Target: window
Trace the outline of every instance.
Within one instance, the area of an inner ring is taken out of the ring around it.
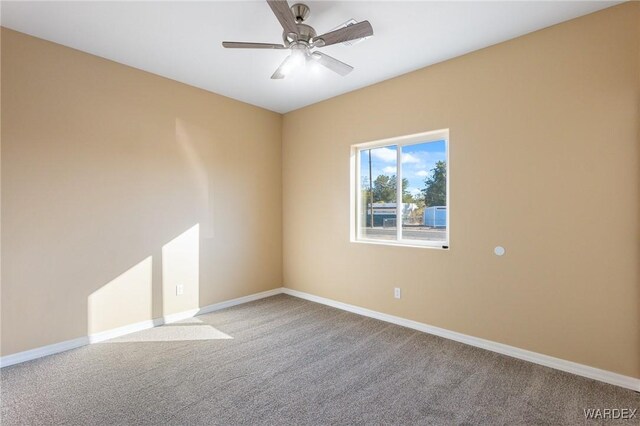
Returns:
[[[448,130],[431,132],[354,145],[352,149],[352,241],[388,244],[448,248],[449,244]]]

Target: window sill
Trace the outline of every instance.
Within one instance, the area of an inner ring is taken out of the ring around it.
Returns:
[[[367,240],[365,239],[351,239],[350,242],[352,243],[384,246],[405,247],[411,248],[430,249],[437,249],[447,251],[451,248],[449,246],[447,242],[431,243],[413,243],[393,241]]]

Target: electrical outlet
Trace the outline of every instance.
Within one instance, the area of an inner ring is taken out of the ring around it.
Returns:
[[[176,285],[176,295],[179,296],[184,294],[184,285]]]
[[[394,298],[399,299],[401,298],[401,289],[399,288],[394,288]]]

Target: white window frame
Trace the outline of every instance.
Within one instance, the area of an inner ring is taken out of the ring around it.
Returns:
[[[449,158],[450,150],[449,129],[443,129],[415,134],[355,144],[351,146],[350,167],[350,217],[350,241],[356,243],[425,248],[450,249],[450,231],[451,227],[450,218],[450,163]],[[446,191],[447,201],[446,224],[446,241],[429,241],[405,239],[401,238],[402,234],[402,172],[401,161],[402,147],[423,143],[436,142],[441,140],[445,141],[447,172]],[[390,146],[396,146],[397,152],[397,164],[396,177],[397,181],[396,218],[396,225],[397,231],[396,240],[385,240],[366,238],[361,235],[358,210],[362,200],[361,184],[360,180],[361,172],[361,151]]]

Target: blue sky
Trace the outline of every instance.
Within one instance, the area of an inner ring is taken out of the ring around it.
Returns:
[[[409,179],[409,192],[415,194],[425,187],[424,181],[434,167],[436,162],[446,160],[446,145],[444,140],[439,141],[409,145],[402,147],[402,158],[403,178]],[[389,147],[376,148],[371,150],[371,163],[373,180],[380,175],[385,175],[390,176],[396,174],[397,150],[397,146],[387,146]],[[367,182],[369,181],[369,150],[361,150],[361,179]]]

